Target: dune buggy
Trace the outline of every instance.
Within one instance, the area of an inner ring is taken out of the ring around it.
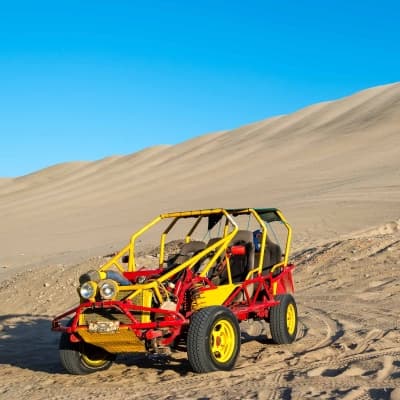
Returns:
[[[269,323],[272,340],[279,345],[294,342],[297,331],[297,310],[294,298],[293,265],[288,262],[291,239],[291,227],[278,209],[270,208],[261,209],[247,208],[242,209],[210,209],[162,214],[131,236],[130,243],[98,270],[89,271],[81,276],[79,289],[80,304],[58,316],[52,321],[52,330],[62,332],[59,345],[61,362],[70,374],[84,374],[106,369],[110,366],[118,353],[143,352],[166,354],[179,342],[185,346],[189,363],[195,372],[205,372],[233,369],[240,351],[241,337],[239,321],[264,321]],[[156,264],[153,268],[144,268],[137,264],[137,247],[143,234],[156,228],[159,235]],[[177,249],[171,253],[168,249],[171,237],[180,238]]]

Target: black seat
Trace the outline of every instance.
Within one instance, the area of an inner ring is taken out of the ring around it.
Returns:
[[[168,268],[177,266],[187,261],[200,251],[204,250],[206,246],[205,242],[201,241],[191,241],[191,242],[183,244],[178,254],[171,256],[167,261]]]
[[[262,271],[263,275],[268,274],[271,268],[282,260],[282,251],[279,245],[267,238],[265,254],[263,262]],[[259,252],[255,254],[255,265],[258,266],[260,254]]]
[[[239,246],[241,245],[245,247],[245,251],[243,255],[231,255],[230,260],[230,267],[232,279],[232,282],[236,283],[244,281],[249,271],[254,268],[254,260],[255,250],[253,242],[253,235],[251,231],[243,230],[239,230],[231,242],[229,246]],[[225,269],[221,277],[221,283],[226,283],[228,281],[227,273]]]
[[[208,254],[201,259],[196,265],[195,268],[195,272],[197,273],[201,273],[207,265],[215,253],[215,249],[214,251],[208,252]],[[221,237],[213,237],[215,238],[210,238],[208,242],[207,243],[205,248],[207,248],[211,246],[222,239]],[[221,256],[217,258],[216,263],[218,265],[222,258]],[[212,275],[213,268],[212,270],[211,268],[210,275]]]
[[[221,237],[213,237],[215,238],[210,238],[207,244],[207,247],[209,247],[217,242],[223,238]]]

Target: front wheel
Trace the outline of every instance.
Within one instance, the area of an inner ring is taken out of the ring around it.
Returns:
[[[194,371],[200,373],[221,370],[231,370],[234,366],[240,351],[240,328],[236,317],[228,308],[221,306],[212,306],[200,310],[193,314],[189,327],[187,339],[187,349],[188,359]]]
[[[270,328],[273,341],[277,344],[290,344],[295,340],[297,332],[297,307],[294,298],[289,294],[285,294],[276,296],[276,300],[281,302],[276,306],[272,307],[270,311]]]
[[[59,346],[60,358],[62,364],[67,371],[72,374],[79,375],[87,374],[108,369],[111,365],[115,358],[115,355],[109,353],[103,349],[93,345],[83,342],[74,343],[70,341],[70,335],[66,333],[62,333]]]

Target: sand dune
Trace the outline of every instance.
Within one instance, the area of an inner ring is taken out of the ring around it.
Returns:
[[[0,397],[5,399],[24,398],[36,399],[105,398],[158,398],[323,399],[400,399],[399,296],[398,272],[400,257],[400,83],[365,90],[340,100],[313,105],[292,114],[279,116],[228,131],[207,134],[173,146],[157,146],[124,156],[114,156],[93,162],[74,162],[61,164],[15,179],[0,179]],[[64,375],[59,362],[57,350],[58,336],[49,331],[50,318],[76,302],[76,287],[80,273],[101,265],[108,254],[125,244],[133,230],[163,211],[225,206],[275,206],[281,208],[293,225],[297,292],[301,328],[295,343],[284,347],[271,345],[267,330],[255,335],[242,326],[243,340],[240,360],[233,371],[198,376],[191,372],[184,354],[175,354],[168,364],[152,363],[145,357],[121,356],[111,370],[83,378]]]
[[[337,235],[397,218],[400,210],[400,83],[370,89],[340,100],[310,106],[293,114],[260,121],[234,130],[201,136],[174,146],[157,146],[126,156],[116,156],[93,162],[68,163],[54,166],[23,177],[0,181],[0,241],[2,245],[0,263],[14,266],[41,263],[44,256],[52,260],[62,253],[77,259],[96,254],[99,250],[122,244],[134,229],[160,212],[173,209],[221,206],[277,206],[284,209],[296,227],[297,246],[312,238],[328,239]]]

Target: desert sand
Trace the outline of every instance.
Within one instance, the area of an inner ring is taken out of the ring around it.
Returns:
[[[292,114],[268,119],[230,131],[208,134],[174,146],[159,146],[126,156],[115,156],[94,162],[74,162],[57,165],[22,177],[0,180],[0,398],[61,399],[145,398],[154,399],[190,398],[201,399],[400,399],[400,285],[398,279],[400,264],[400,87],[399,83],[366,90],[340,100],[314,105]],[[297,341],[287,346],[274,346],[265,325],[257,332],[242,324],[242,350],[236,367],[233,371],[201,375],[192,373],[183,353],[173,353],[171,360],[152,360],[142,355],[122,355],[109,370],[83,377],[66,375],[58,359],[58,335],[50,331],[51,317],[77,303],[76,288],[80,274],[105,262],[108,255],[124,245],[133,231],[162,211],[218,207],[274,206],[282,209],[294,228],[293,259],[297,266],[295,276],[300,325]]]

